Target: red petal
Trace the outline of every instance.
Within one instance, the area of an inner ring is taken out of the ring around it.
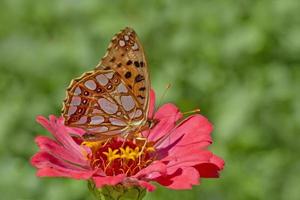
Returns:
[[[147,189],[147,191],[151,192],[155,190],[156,188],[156,187],[148,182],[139,180],[138,183],[140,186]]]
[[[166,148],[169,146],[174,146],[174,148],[178,148],[183,149],[187,146],[193,145],[197,145],[198,148],[204,148],[211,144],[212,140],[210,134],[213,128],[211,124],[206,118],[201,115],[193,115],[188,118],[179,124],[169,135],[166,139],[157,146],[157,148]]]
[[[215,155],[212,155],[214,156],[210,159],[210,163],[214,163],[217,167],[218,165],[218,167],[221,171],[223,169],[225,164],[224,160],[219,157]]]
[[[58,158],[52,155],[47,152],[37,152],[31,159],[31,164],[37,168],[51,167],[60,169],[64,169],[64,168],[72,170],[86,170],[85,168],[78,166],[75,165]]]
[[[195,167],[199,173],[201,177],[206,178],[218,178],[219,176],[219,170],[220,170],[215,164],[209,163],[203,163],[205,164],[201,164],[196,166]]]
[[[164,136],[168,133],[175,127],[176,121],[180,119],[182,116],[182,115],[179,110],[174,104],[168,103],[169,104],[165,104],[161,107],[159,109],[155,114],[154,117],[154,119],[158,120],[158,122],[152,130],[151,130],[149,135],[148,138],[151,141],[156,141]]]
[[[210,163],[203,163],[195,166],[200,175],[200,177],[209,178],[218,178],[219,176],[219,171],[223,169],[224,165],[224,161],[220,158],[215,155],[213,155],[209,162]]]
[[[67,131],[67,127],[60,123],[54,115],[50,115],[49,118],[51,120],[48,120],[44,117],[42,116],[38,116],[36,120],[50,132],[52,133],[52,134],[56,139],[59,142],[67,149],[73,154],[76,155],[80,156],[81,155],[85,152],[84,148],[77,144],[69,134]]]
[[[50,154],[46,152],[39,152],[33,156],[31,160],[31,164],[34,166],[39,169],[38,172],[37,176],[58,176],[74,178],[86,179],[90,178],[94,171],[87,169],[82,168],[71,164],[57,158]],[[49,174],[46,173],[49,172]]]
[[[43,136],[37,136],[35,139],[35,140],[41,151],[48,152],[53,155],[62,159],[70,162],[75,163],[82,166],[89,166],[88,160],[81,154],[80,155],[76,155],[71,152],[67,149],[60,145],[56,142],[47,137]]]
[[[167,162],[168,160],[167,167],[167,172],[168,174],[172,173],[178,169],[178,168],[185,167],[190,167],[201,164],[202,163],[209,163],[213,155],[211,152],[197,149],[192,149],[192,148],[189,150],[187,150],[183,152],[177,152],[176,154],[172,154],[164,158],[162,161]]]
[[[105,185],[115,185],[122,182],[125,179],[126,175],[124,174],[118,174],[120,175],[112,176],[107,176],[103,177],[97,176],[99,177],[93,177],[93,180],[97,188],[99,188]]]
[[[165,164],[159,161],[157,161],[150,164],[150,165],[143,169],[133,176],[133,177],[138,178],[144,177],[142,178],[152,179],[156,177],[166,173],[166,169],[167,169]]]
[[[61,124],[60,125],[65,127],[67,132],[73,135],[79,136],[83,136],[86,132],[85,130],[78,128],[65,126],[64,123],[64,119],[61,115],[61,117],[57,118],[57,124]]]
[[[179,169],[171,175],[167,176],[162,176],[155,180],[162,185],[166,186],[167,188],[180,190],[181,189],[191,189],[193,184],[194,185],[199,184],[199,174],[197,170],[195,168],[191,167],[184,167]]]
[[[46,167],[47,168],[38,169],[37,173],[36,175],[40,177],[61,177],[77,179],[83,179],[85,180],[91,178],[94,172],[90,171],[91,172],[72,171],[68,170],[59,170],[54,168],[50,168]]]

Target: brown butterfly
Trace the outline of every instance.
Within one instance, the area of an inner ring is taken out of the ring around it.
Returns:
[[[150,82],[147,64],[142,46],[134,30],[130,28],[126,28],[115,35],[112,39],[105,55],[93,71],[86,72],[80,77],[72,80],[66,92],[66,98],[63,105],[62,113],[65,125],[69,126],[82,128],[87,131],[86,140],[99,140],[112,137],[116,135],[126,135],[140,130],[146,125],[149,106],[149,100]]]

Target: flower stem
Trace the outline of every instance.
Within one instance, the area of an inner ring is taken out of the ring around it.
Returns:
[[[89,189],[93,194],[97,200],[142,200],[146,194],[146,190],[145,189],[138,186],[125,186],[121,184],[116,185],[112,186],[104,186],[100,188],[96,188],[94,183],[92,181],[88,181],[88,187]]]

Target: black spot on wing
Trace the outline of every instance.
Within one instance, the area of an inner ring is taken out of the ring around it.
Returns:
[[[142,99],[144,99],[146,98],[141,95],[136,96]]]
[[[135,82],[142,82],[140,81],[144,80],[144,76],[143,76],[139,74],[135,77]]]
[[[140,67],[140,63],[137,61],[134,62],[135,67],[138,67],[136,68]]]
[[[131,77],[131,72],[129,71],[125,73],[125,78],[127,78],[127,79]]]
[[[110,62],[113,62],[117,59],[114,57],[110,59]]]
[[[144,62],[142,60],[140,63],[140,67],[144,67]]]
[[[139,91],[145,91],[146,88],[145,87],[141,87],[140,89],[139,87]]]
[[[126,64],[129,65],[133,64],[132,63],[131,59],[130,61],[129,59]]]

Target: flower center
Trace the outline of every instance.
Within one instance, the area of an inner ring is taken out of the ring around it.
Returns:
[[[87,156],[91,161],[91,167],[94,169],[102,169],[108,176],[112,176],[120,174],[126,174],[127,176],[131,176],[135,174],[142,169],[146,167],[155,160],[155,149],[152,143],[147,141],[143,139],[139,139],[131,140],[127,139],[125,141],[114,138],[106,141],[94,141],[96,142],[85,141],[81,144],[89,147],[93,152]]]

